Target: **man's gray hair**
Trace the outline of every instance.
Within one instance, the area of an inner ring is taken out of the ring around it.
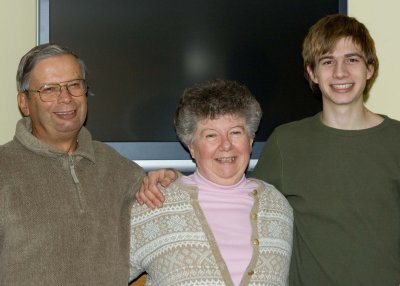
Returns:
[[[44,59],[57,56],[66,55],[71,55],[76,58],[79,64],[81,71],[83,79],[86,79],[87,71],[85,64],[78,56],[68,49],[54,44],[43,44],[34,47],[28,52],[23,56],[19,64],[16,77],[17,87],[18,92],[25,92],[29,90],[29,86],[31,77],[31,73],[34,68],[38,62]]]

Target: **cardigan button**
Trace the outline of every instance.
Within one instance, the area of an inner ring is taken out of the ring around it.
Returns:
[[[253,220],[257,220],[258,216],[258,214],[254,212],[252,213],[251,214],[251,219]]]
[[[252,191],[252,194],[255,196],[257,196],[258,192],[256,189]]]
[[[251,276],[255,273],[254,272],[253,270],[249,270],[247,274],[250,276]]]
[[[253,241],[253,245],[258,246],[259,244],[259,240],[258,239],[254,239]]]

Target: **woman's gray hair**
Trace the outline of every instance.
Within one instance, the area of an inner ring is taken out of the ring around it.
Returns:
[[[238,116],[244,119],[246,131],[251,138],[254,138],[262,116],[262,110],[258,102],[249,89],[244,85],[233,81],[217,79],[197,84],[185,90],[179,102],[177,107],[174,121],[176,133],[180,141],[187,147],[193,142],[195,132],[198,124],[201,120],[208,119],[217,119],[221,116],[228,115]]]
[[[75,57],[79,64],[81,71],[83,79],[86,79],[87,71],[86,67],[83,61],[78,56],[68,49],[54,44],[43,44],[34,47],[28,52],[23,56],[19,64],[16,77],[17,87],[18,92],[25,92],[29,90],[29,86],[31,77],[31,73],[34,68],[38,62],[44,59],[57,56],[66,55],[71,55]]]

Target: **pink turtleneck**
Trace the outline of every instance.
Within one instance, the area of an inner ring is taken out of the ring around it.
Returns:
[[[248,194],[258,186],[256,183],[245,178],[245,176],[236,184],[229,186],[218,185],[208,180],[197,171],[189,176],[185,176],[181,179],[185,184],[197,186],[199,190],[198,198],[200,206],[204,214],[208,224],[215,238],[221,254],[226,264],[235,285],[239,285],[243,275],[251,259],[252,255],[251,233],[252,231],[251,226],[250,213],[255,200]]]

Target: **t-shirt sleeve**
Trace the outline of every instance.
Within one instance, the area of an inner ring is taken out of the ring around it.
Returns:
[[[282,159],[281,152],[279,146],[278,137],[275,130],[269,138],[266,143],[262,151],[257,164],[251,176],[269,183],[275,186],[278,190],[282,190],[282,176],[283,178],[282,169]]]

